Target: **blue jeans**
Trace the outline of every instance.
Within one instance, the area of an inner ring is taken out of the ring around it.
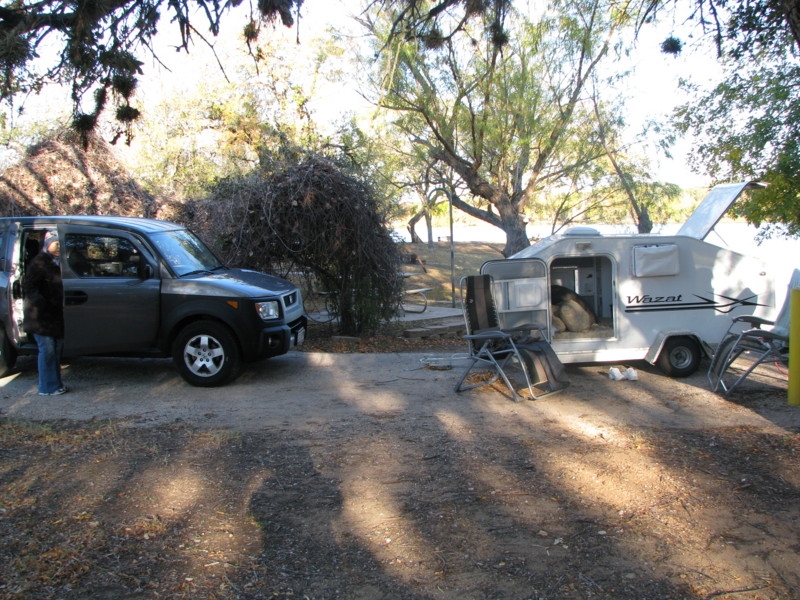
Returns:
[[[35,339],[38,347],[38,393],[51,393],[63,387],[61,376],[61,367],[60,362],[63,349],[63,338],[56,338],[34,334]]]

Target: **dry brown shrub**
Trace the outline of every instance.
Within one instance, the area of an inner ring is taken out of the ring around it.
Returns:
[[[216,240],[217,249],[227,262],[284,276],[297,273],[312,274],[318,287],[335,293],[338,300],[339,322],[342,334],[359,334],[373,329],[398,306],[401,286],[398,277],[400,255],[386,222],[385,214],[370,187],[357,179],[346,175],[328,159],[313,157],[268,178],[255,175],[222,183],[213,196],[189,208],[192,228],[207,235],[208,240]]]
[[[96,135],[90,134],[85,148],[79,134],[68,130],[56,134],[29,148],[21,162],[8,168],[0,177],[0,206],[3,214],[13,216],[95,214],[152,217],[159,216],[160,204],[153,196],[141,188],[117,160],[108,144]]]

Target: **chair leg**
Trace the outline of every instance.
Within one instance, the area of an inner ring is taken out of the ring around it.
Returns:
[[[462,392],[493,383],[499,379],[499,373],[496,369],[494,375],[491,379],[485,380],[475,384],[463,385],[468,376],[478,363],[491,367],[493,366],[491,362],[471,357],[472,363],[467,367],[459,381],[454,388],[456,392]]]
[[[517,360],[523,373],[525,380],[531,399],[537,399],[538,397],[535,392],[527,366],[517,347],[513,340],[509,340],[510,344],[513,349],[513,353]],[[515,390],[512,390],[517,398],[521,399]]]
[[[712,358],[707,374],[707,378],[711,386],[711,391],[716,392],[721,387],[727,392],[723,379],[723,377],[730,365],[741,353],[741,348],[734,356],[734,352],[741,337],[740,335],[730,335],[724,339],[717,348]]]
[[[713,392],[717,392],[721,388],[724,395],[728,395],[746,379],[757,367],[771,357],[780,359],[780,355],[772,344],[754,339],[746,333],[736,335],[731,335],[723,339],[713,357],[708,372],[707,377]],[[745,354],[753,356],[753,362],[730,385],[726,383],[725,376],[736,360]]]
[[[463,373],[460,379],[455,386],[455,391],[459,392],[473,389],[493,383],[501,378],[512,395],[512,399],[517,403],[523,400],[504,371],[505,366],[512,357],[516,357],[525,376],[526,383],[532,398],[536,399],[536,395],[531,384],[527,369],[518,351],[512,341],[511,350],[504,351],[505,355],[500,362],[489,349],[490,342],[486,342],[476,354],[470,357],[472,361]],[[493,370],[494,374],[491,378],[475,384],[464,385],[466,378],[479,363]]]
[[[504,368],[513,355],[512,353],[508,353],[500,363],[494,360],[497,371],[512,395],[513,402],[521,402],[523,399],[518,393],[513,385],[505,373]],[[523,371],[524,369],[524,365],[522,365]]]
[[[761,364],[774,355],[772,348],[769,348],[755,359],[749,367],[728,387],[724,383],[721,377],[721,386],[722,386],[726,396],[728,395],[737,387]],[[738,352],[733,356],[728,365],[729,368],[732,364],[743,352]]]
[[[493,383],[499,378],[499,370],[495,361],[481,357],[487,351],[488,343],[487,341],[478,352],[469,357],[471,361],[470,365],[466,368],[454,389],[457,392],[465,391]],[[463,385],[467,377],[472,371],[478,363],[485,365],[494,369],[495,373],[491,379],[479,382],[478,384]]]

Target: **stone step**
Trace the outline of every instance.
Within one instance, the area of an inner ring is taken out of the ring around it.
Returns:
[[[409,338],[438,338],[449,337],[458,338],[465,334],[465,326],[463,322],[455,321],[451,322],[436,324],[430,324],[426,326],[406,329],[403,332],[403,336]]]

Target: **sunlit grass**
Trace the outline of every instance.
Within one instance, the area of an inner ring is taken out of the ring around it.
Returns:
[[[403,271],[411,275],[407,284],[409,288],[429,287],[433,289],[427,294],[430,301],[446,301],[451,299],[451,277],[450,244],[446,242],[434,242],[430,247],[427,243],[417,244],[404,243],[403,247],[406,252],[416,255],[423,264],[414,264],[404,265]],[[460,277],[479,273],[481,267],[487,260],[502,259],[501,245],[476,242],[458,243],[454,243],[454,280],[457,296]]]

